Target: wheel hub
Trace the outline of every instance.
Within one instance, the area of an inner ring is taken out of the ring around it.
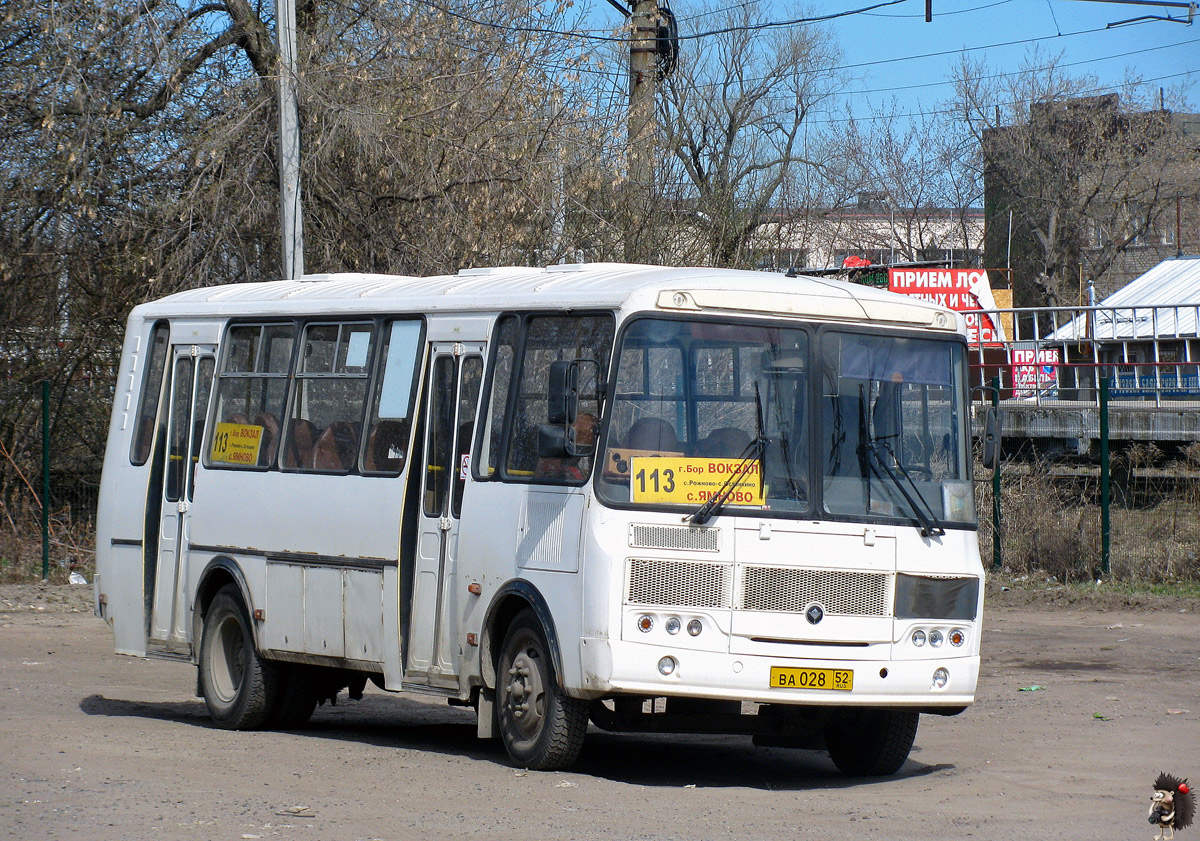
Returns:
[[[544,703],[545,695],[540,670],[527,650],[523,650],[515,657],[508,674],[507,694],[506,705],[517,728],[524,737],[535,737],[541,725],[544,714]]]

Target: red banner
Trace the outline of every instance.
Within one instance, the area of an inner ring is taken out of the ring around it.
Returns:
[[[916,297],[964,313],[967,322],[968,338],[972,345],[998,346],[1005,340],[1003,330],[994,312],[997,308],[992,293],[987,271],[982,269],[951,269],[924,268],[920,269],[889,269],[889,291]]]

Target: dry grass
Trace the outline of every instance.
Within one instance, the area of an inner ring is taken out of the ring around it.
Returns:
[[[40,512],[26,508],[16,511],[7,506],[0,515],[0,583],[28,583],[43,580],[42,535]],[[83,519],[73,516],[69,508],[64,508],[51,514],[49,532],[49,582],[54,583],[66,583],[71,572],[77,571],[92,580],[95,564],[94,537],[94,523],[92,519]]]
[[[1200,581],[1200,479],[1185,476],[1200,460],[1200,445],[1190,448],[1186,458],[1167,465],[1163,453],[1152,445],[1133,445],[1114,455],[1112,462],[1110,571],[1102,574],[1102,526],[1099,473],[1067,479],[1051,478],[1054,465],[1045,459],[1005,465],[1001,471],[1001,547],[1004,572],[1014,575],[1036,575],[1066,583],[1103,579],[1142,584],[1168,584]],[[992,559],[992,487],[990,479],[978,482],[981,550],[986,565]]]

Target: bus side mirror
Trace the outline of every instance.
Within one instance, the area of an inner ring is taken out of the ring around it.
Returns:
[[[575,420],[578,409],[578,371],[577,360],[552,362],[549,371],[548,396],[548,413],[547,422],[552,425],[564,425],[569,427]]]
[[[584,365],[594,366],[597,379],[599,374],[599,363],[590,359],[576,359],[552,362],[549,369],[547,403],[547,423],[538,429],[538,455],[543,458],[558,458],[590,456],[595,450],[595,415],[579,415],[579,396],[580,368]]]
[[[1002,417],[999,410],[995,407],[988,407],[985,417],[983,436],[983,464],[991,470],[997,470],[999,466],[1002,447]]]

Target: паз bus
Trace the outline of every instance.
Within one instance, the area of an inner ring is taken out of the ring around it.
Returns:
[[[515,763],[534,769],[564,768],[576,760],[590,722],[609,731],[747,733],[759,744],[826,749],[842,772],[893,774],[909,755],[921,713],[957,714],[973,701],[978,674],[983,580],[972,486],[965,330],[960,315],[927,303],[841,282],[738,271],[596,264],[474,270],[427,278],[348,274],[190,290],[135,308],[129,319],[104,466],[97,529],[96,612],[112,626],[118,653],[183,657],[198,665],[198,690],[217,726],[240,729],[301,726],[319,702],[372,681],[387,690],[421,690],[476,709],[479,737],[499,737]]]

